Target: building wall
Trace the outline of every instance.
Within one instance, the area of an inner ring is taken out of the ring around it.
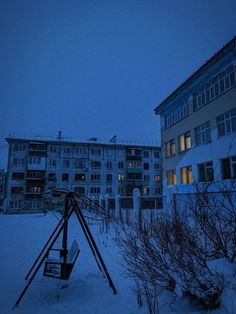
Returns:
[[[27,205],[32,209],[37,209],[38,203],[36,200],[42,196],[42,194],[51,189],[64,189],[79,192],[91,197],[99,198],[99,195],[113,197],[117,194],[124,196],[131,195],[133,188],[138,187],[143,195],[154,196],[161,194],[160,159],[160,147],[152,146],[143,146],[95,143],[78,143],[62,141],[35,141],[12,138],[8,138],[9,147],[8,168],[6,191],[6,211],[16,211],[21,209]],[[150,166],[145,170],[147,164]]]
[[[214,181],[220,181],[224,179],[222,175],[222,166],[221,159],[230,158],[231,166],[231,177],[236,176],[236,171],[233,167],[233,160],[236,155],[236,128],[228,134],[223,136],[219,136],[217,124],[217,117],[233,109],[236,109],[236,58],[235,52],[229,51],[223,53],[217,57],[217,61],[208,65],[201,69],[201,75],[196,75],[196,79],[192,79],[188,85],[180,91],[175,93],[164,103],[160,109],[156,108],[161,117],[162,156],[163,186],[163,194],[166,198],[168,203],[171,200],[174,193],[180,193],[193,192],[194,188],[192,183],[188,184],[182,184],[181,179],[181,168],[191,166],[192,168],[192,176],[193,182],[201,182],[199,174],[199,165],[208,162],[213,162],[214,176]],[[209,82],[223,73],[229,66],[233,67],[232,73],[234,73],[234,84],[215,98],[196,110],[195,106],[197,97],[196,93],[201,86],[206,86]],[[170,112],[179,106],[184,103],[188,104],[188,114],[181,120],[166,128],[166,118]],[[196,137],[195,128],[209,121],[210,123],[210,141],[199,145],[196,141]],[[191,147],[180,153],[179,136],[189,131],[191,138]],[[168,170],[176,170],[176,184],[168,184],[167,175]],[[175,140],[175,153],[171,156],[167,156],[167,148],[166,143],[171,142],[171,140]],[[234,120],[234,125],[236,125],[236,116]]]

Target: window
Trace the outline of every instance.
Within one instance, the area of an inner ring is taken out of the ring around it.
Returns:
[[[76,147],[75,150],[74,149],[76,155],[83,155],[83,156],[87,155],[87,151],[88,152],[86,148],[84,147]]]
[[[101,162],[99,161],[92,161],[91,163],[91,167],[94,168],[101,168]]]
[[[42,187],[38,186],[30,186],[27,190],[28,192],[33,193],[41,193],[42,189]]]
[[[186,150],[191,148],[191,138],[190,133],[189,131],[179,136],[179,151],[182,152]]]
[[[12,179],[15,180],[23,180],[24,178],[24,172],[13,172],[12,175]]]
[[[93,194],[99,194],[100,192],[100,187],[91,187],[90,189],[90,193]]]
[[[235,83],[234,70],[233,65],[231,65],[217,76],[212,79],[200,88],[194,95],[193,104],[194,102],[193,108],[195,112],[197,110],[226,91],[235,85]]]
[[[124,188],[122,187],[118,187],[118,192],[119,194],[123,194],[124,192]]]
[[[195,131],[195,139],[196,145],[199,145],[204,143],[208,143],[211,139],[210,121],[206,121],[208,122],[202,124],[194,129]]]
[[[107,174],[106,177],[106,182],[112,182],[112,174]]]
[[[34,164],[34,165],[38,164],[38,166],[41,162],[41,157],[29,157],[28,162],[28,164]]]
[[[71,153],[72,149],[69,147],[64,147],[63,150],[64,153],[67,154]]]
[[[62,181],[69,181],[69,174],[67,173],[63,173],[62,176]]]
[[[106,193],[111,194],[112,194],[112,187],[107,187],[106,189]]]
[[[221,160],[221,164],[222,180],[229,179],[236,179],[236,156],[231,156],[233,157],[226,158]]]
[[[143,153],[143,157],[146,158],[150,157],[149,156],[149,151],[144,151]]]
[[[219,137],[236,131],[236,108],[233,109],[221,115],[216,118],[217,122],[218,134]]]
[[[23,193],[23,187],[16,186],[12,186],[14,187],[11,187],[11,194],[19,194]]]
[[[184,118],[188,115],[188,103],[186,102],[177,107],[173,110],[167,114],[166,114],[164,118],[165,120],[165,128],[167,128],[173,125]]]
[[[75,167],[78,168],[85,168],[86,166],[86,165],[85,161],[75,160]]]
[[[56,173],[52,172],[48,173],[48,179],[51,180],[55,180],[56,178]]]
[[[83,173],[76,173],[75,176],[75,181],[84,181],[85,179],[85,174]]]
[[[44,172],[40,171],[28,171],[27,174],[27,178],[37,179],[41,179],[44,178]]]
[[[94,181],[100,181],[100,174],[91,174],[91,180]]]
[[[144,170],[149,170],[149,163],[144,163],[143,166]]]
[[[189,166],[181,168],[181,184],[191,184],[193,182],[192,171],[192,166]]]
[[[213,163],[211,160],[210,162],[206,162],[198,165],[198,178],[200,182],[210,182],[214,181],[214,174]]]
[[[70,161],[68,160],[63,160],[63,167],[68,168],[70,167]]]
[[[90,151],[91,155],[96,156],[100,156],[101,154],[101,149],[99,148],[91,148]]]
[[[124,181],[124,175],[120,174],[119,173],[117,177],[118,181]]]
[[[49,167],[56,167],[56,160],[54,159],[50,159],[49,162]]]
[[[25,159],[21,158],[14,158],[13,160],[13,164],[16,166],[24,166],[25,164]]]
[[[110,161],[106,163],[107,170],[108,169],[112,169],[112,161],[111,163]]]
[[[74,190],[76,193],[83,194],[84,196],[85,192],[85,187],[81,186],[83,187],[75,187]]]
[[[145,182],[149,182],[150,178],[149,175],[144,175],[144,177],[143,177]]]
[[[169,170],[166,172],[167,176],[167,185],[176,185],[176,171],[175,169],[173,170]]]
[[[14,149],[16,151],[25,151],[26,147],[25,145],[19,144],[15,144]]]
[[[157,188],[155,188],[154,192],[155,190],[155,194],[161,194],[161,188],[159,187]]]
[[[50,145],[49,150],[51,153],[56,153],[57,151],[57,147],[55,146],[51,146]]]
[[[140,173],[128,173],[127,175],[127,179],[130,180],[142,180],[142,174]]]
[[[118,162],[118,167],[119,169],[123,169],[124,167],[124,163],[122,162]]]
[[[158,151],[154,151],[154,158],[159,158],[160,156],[159,152]]]
[[[165,147],[166,157],[169,157],[175,155],[176,151],[175,146],[175,140],[173,139],[165,143]]]
[[[156,182],[160,182],[161,181],[160,176],[161,175],[155,175],[154,178],[155,183]]]
[[[144,187],[143,190],[143,194],[145,195],[149,195],[150,191],[150,188],[146,187]]]
[[[131,160],[128,162],[128,168],[141,168],[142,166],[142,162],[141,161]]]
[[[159,163],[155,163],[154,165],[154,169],[159,170],[160,168],[160,164]]]

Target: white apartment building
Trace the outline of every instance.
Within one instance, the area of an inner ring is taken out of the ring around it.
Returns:
[[[26,208],[31,209],[36,209],[41,206],[39,200],[45,192],[51,189],[64,189],[77,192],[96,199],[102,196],[109,195],[111,198],[118,194],[121,196],[127,196],[132,195],[133,188],[139,188],[142,196],[160,196],[162,192],[161,185],[160,147],[153,145],[142,145],[123,143],[119,143],[114,139],[105,143],[99,141],[95,138],[88,140],[78,142],[65,140],[60,136],[55,140],[48,140],[30,139],[11,137],[5,138],[9,145],[8,163],[6,185],[6,193],[5,210],[10,212],[19,211]]]
[[[155,109],[155,113],[161,117],[162,156],[163,178],[163,194],[168,203],[174,196],[190,192],[194,192],[193,182],[225,182],[236,179],[236,37],[230,41],[210,59],[205,63],[159,105]]]

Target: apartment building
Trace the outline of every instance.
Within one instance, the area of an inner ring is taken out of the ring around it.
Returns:
[[[235,37],[205,63],[171,94],[154,109],[155,113],[161,117],[162,156],[163,180],[163,195],[166,197],[167,203],[172,199],[173,195],[190,192],[194,192],[193,182],[226,182],[232,179],[236,179],[236,39]]]
[[[124,196],[128,196],[132,194],[134,188],[140,188],[141,195],[150,196],[160,196],[162,192],[161,187],[160,147],[155,145],[140,145],[129,143],[120,143],[114,138],[106,142],[101,142],[94,138],[87,140],[78,142],[63,140],[60,134],[56,140],[40,140],[11,137],[5,138],[9,145],[8,164],[6,186],[6,197],[5,210],[14,212],[25,208],[32,209],[37,209],[42,204],[38,201],[46,191],[56,188],[74,191],[97,199],[106,195],[112,198],[117,194]]]

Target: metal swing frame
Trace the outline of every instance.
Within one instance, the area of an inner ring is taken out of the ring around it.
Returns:
[[[68,222],[73,213],[75,213],[91,250],[99,270],[103,272],[104,276],[107,278],[109,285],[115,295],[117,291],[105,264],[90,230],[77,201],[76,197],[72,191],[65,194],[64,209],[64,214],[53,231],[49,238],[28,272],[25,278],[28,281],[13,307],[13,309],[18,306],[21,300],[44,262],[45,262],[44,272],[44,276],[67,280],[68,280],[80,251],[77,242],[74,241],[70,250],[67,249],[68,231]],[[54,251],[53,246],[63,231],[62,245],[62,249],[59,249],[60,259],[58,260],[53,260],[49,258],[50,251]],[[54,267],[55,273],[50,272],[50,266]],[[79,200],[83,202],[83,197]],[[55,270],[57,265],[58,267],[57,271]]]

